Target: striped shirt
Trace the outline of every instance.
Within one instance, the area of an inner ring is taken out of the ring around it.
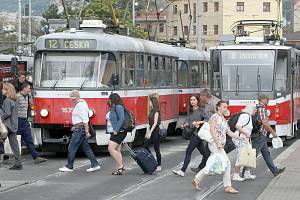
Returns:
[[[256,113],[258,121],[263,122],[261,121],[265,119],[268,118],[267,111],[264,104],[260,103],[256,105],[257,113]],[[261,125],[260,132],[261,133],[265,136],[266,136],[268,132],[265,128],[264,125]]]
[[[27,118],[28,114],[29,102],[29,95],[24,95],[26,96],[22,95],[19,91],[19,93],[17,93],[17,104],[18,112],[17,110],[18,116],[18,118]]]

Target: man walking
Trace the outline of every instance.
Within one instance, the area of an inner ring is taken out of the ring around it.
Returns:
[[[256,115],[258,123],[260,124],[257,133],[252,133],[251,136],[252,141],[252,145],[256,150],[256,155],[257,157],[260,151],[262,155],[264,160],[268,167],[275,177],[281,173],[285,170],[285,166],[284,168],[279,168],[275,166],[271,157],[270,152],[267,145],[267,136],[268,132],[272,134],[273,138],[277,138],[278,137],[276,133],[273,129],[269,124],[268,112],[267,111],[266,107],[268,104],[269,100],[268,96],[264,95],[260,95],[258,99],[259,103],[256,106],[257,111]]]
[[[73,129],[72,127],[73,132],[68,148],[68,158],[67,165],[63,167],[59,168],[59,171],[65,172],[69,172],[73,171],[73,165],[75,160],[75,156],[79,146],[81,145],[82,149],[90,161],[91,163],[91,167],[85,171],[90,172],[92,172],[100,169],[99,163],[98,162],[95,156],[88,143],[88,138],[90,137],[88,121],[89,122],[88,110],[89,111],[86,101],[80,98],[80,95],[78,90],[72,90],[70,94],[70,99],[74,102],[75,106],[72,112],[72,119]]]
[[[47,161],[47,159],[41,157],[40,155],[35,149],[33,142],[31,130],[30,125],[28,121],[28,113],[30,104],[29,101],[29,95],[31,91],[31,86],[27,83],[23,83],[20,88],[20,92],[17,93],[17,103],[18,123],[18,134],[20,134],[23,142],[25,143],[27,147],[30,152],[33,159],[36,164],[39,163]]]

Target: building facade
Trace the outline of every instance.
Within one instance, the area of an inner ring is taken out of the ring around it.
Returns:
[[[218,45],[222,36],[232,34],[231,27],[237,20],[282,20],[282,4],[281,0],[189,0],[175,0],[168,9],[167,20],[166,24],[168,31],[169,40],[182,38],[186,39],[189,34],[189,40],[187,46],[194,48],[197,48],[205,50],[210,47]]]

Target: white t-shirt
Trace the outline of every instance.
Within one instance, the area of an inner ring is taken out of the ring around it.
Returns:
[[[78,101],[73,110],[72,115],[72,124],[74,125],[83,122],[83,123],[87,123],[89,122],[89,118],[88,113],[89,109],[87,103],[82,99]]]
[[[250,115],[248,113],[244,113],[240,115],[236,124],[236,125],[240,126],[248,133],[246,137],[250,137],[252,129],[253,129],[252,123],[252,119]],[[245,134],[243,133],[241,133],[240,136],[245,137]]]
[[[110,113],[109,111],[106,115],[107,125],[106,123],[107,128],[106,126],[107,132],[108,133],[113,133],[114,131],[109,117]]]

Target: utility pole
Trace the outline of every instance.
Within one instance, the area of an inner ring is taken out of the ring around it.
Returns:
[[[203,50],[203,43],[202,39],[203,41],[202,32],[202,17],[201,13],[203,13],[202,6],[201,7],[202,3],[203,5],[202,0],[198,0],[197,3],[197,11],[198,11],[200,12],[196,13],[197,18],[197,22],[196,22],[198,27],[197,30],[197,47],[195,47],[199,50]]]
[[[134,27],[135,25],[135,0],[132,0],[132,21]]]
[[[17,39],[18,37],[17,46],[17,52],[20,53],[21,49],[21,48],[20,44],[22,40],[21,35],[22,37],[21,28],[22,28],[21,25],[22,15],[21,4],[21,0],[18,0],[18,35]]]
[[[28,41],[29,43],[31,42],[32,38],[31,39],[32,30],[31,23],[32,25],[31,20],[32,20],[31,17],[32,17],[31,15],[32,9],[31,0],[29,0],[29,4],[28,15]],[[31,56],[31,46],[32,48],[31,44],[28,45],[28,55]]]

